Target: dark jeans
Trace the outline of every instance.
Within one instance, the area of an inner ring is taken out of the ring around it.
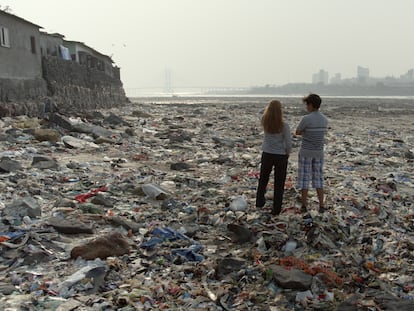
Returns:
[[[273,209],[273,213],[279,214],[282,207],[284,188],[286,178],[286,174],[288,161],[288,156],[284,155],[270,154],[271,153],[262,152],[260,174],[256,197],[256,207],[263,207],[265,203],[265,196],[266,188],[268,184],[270,175],[274,166],[274,192]]]

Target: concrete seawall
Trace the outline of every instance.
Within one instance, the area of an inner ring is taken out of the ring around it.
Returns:
[[[72,113],[104,108],[110,108],[120,106],[128,102],[122,83],[119,79],[111,77],[101,71],[91,68],[86,67],[74,62],[62,60],[55,57],[44,57],[42,60],[42,66],[43,76],[35,79],[0,79],[0,117],[7,116],[27,115],[40,117],[49,112]]]

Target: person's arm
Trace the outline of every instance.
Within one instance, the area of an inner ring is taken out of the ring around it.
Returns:
[[[302,135],[303,131],[305,127],[305,118],[306,117],[302,118],[299,124],[296,129],[295,134],[298,135]]]
[[[291,133],[290,128],[288,124],[285,124],[284,134],[285,146],[286,150],[286,154],[289,158],[289,156],[291,152],[292,146],[291,137]]]
[[[263,114],[265,110],[265,108],[261,109],[258,113],[258,117],[260,121],[262,120]]]

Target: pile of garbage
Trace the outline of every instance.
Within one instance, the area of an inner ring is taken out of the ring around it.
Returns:
[[[256,114],[271,98],[174,98],[136,99],[121,111],[105,110],[70,116],[53,113],[46,118],[8,117],[0,119],[0,303],[4,310],[243,310],[414,310],[414,169],[414,103],[412,99],[396,99],[326,98],[321,109],[330,120],[325,155],[326,213],[318,213],[316,193],[309,191],[310,208],[306,214],[300,212],[299,193],[295,186],[297,159],[300,137],[293,136],[294,153],[290,156],[282,214],[271,216],[273,185],[269,183],[265,208],[255,208],[255,194],[259,176],[262,133]],[[306,112],[300,98],[283,98],[285,118],[293,130]]]

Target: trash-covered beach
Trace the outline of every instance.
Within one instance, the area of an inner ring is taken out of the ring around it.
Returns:
[[[0,303],[2,310],[350,310],[414,310],[414,100],[410,98],[323,98],[321,110],[330,120],[325,151],[325,181],[328,212],[318,213],[315,190],[309,192],[310,210],[305,214],[300,212],[299,194],[295,186],[297,159],[300,137],[293,137],[294,151],[290,157],[282,213],[276,217],[271,215],[272,184],[269,184],[268,201],[263,209],[255,208],[255,194],[259,175],[262,135],[257,112],[269,102],[270,97],[167,97],[161,98],[139,98],[121,109],[104,110],[69,116],[55,113],[44,119],[26,117],[5,117],[0,120]],[[293,131],[305,112],[301,98],[280,98],[284,105],[285,118]]]

